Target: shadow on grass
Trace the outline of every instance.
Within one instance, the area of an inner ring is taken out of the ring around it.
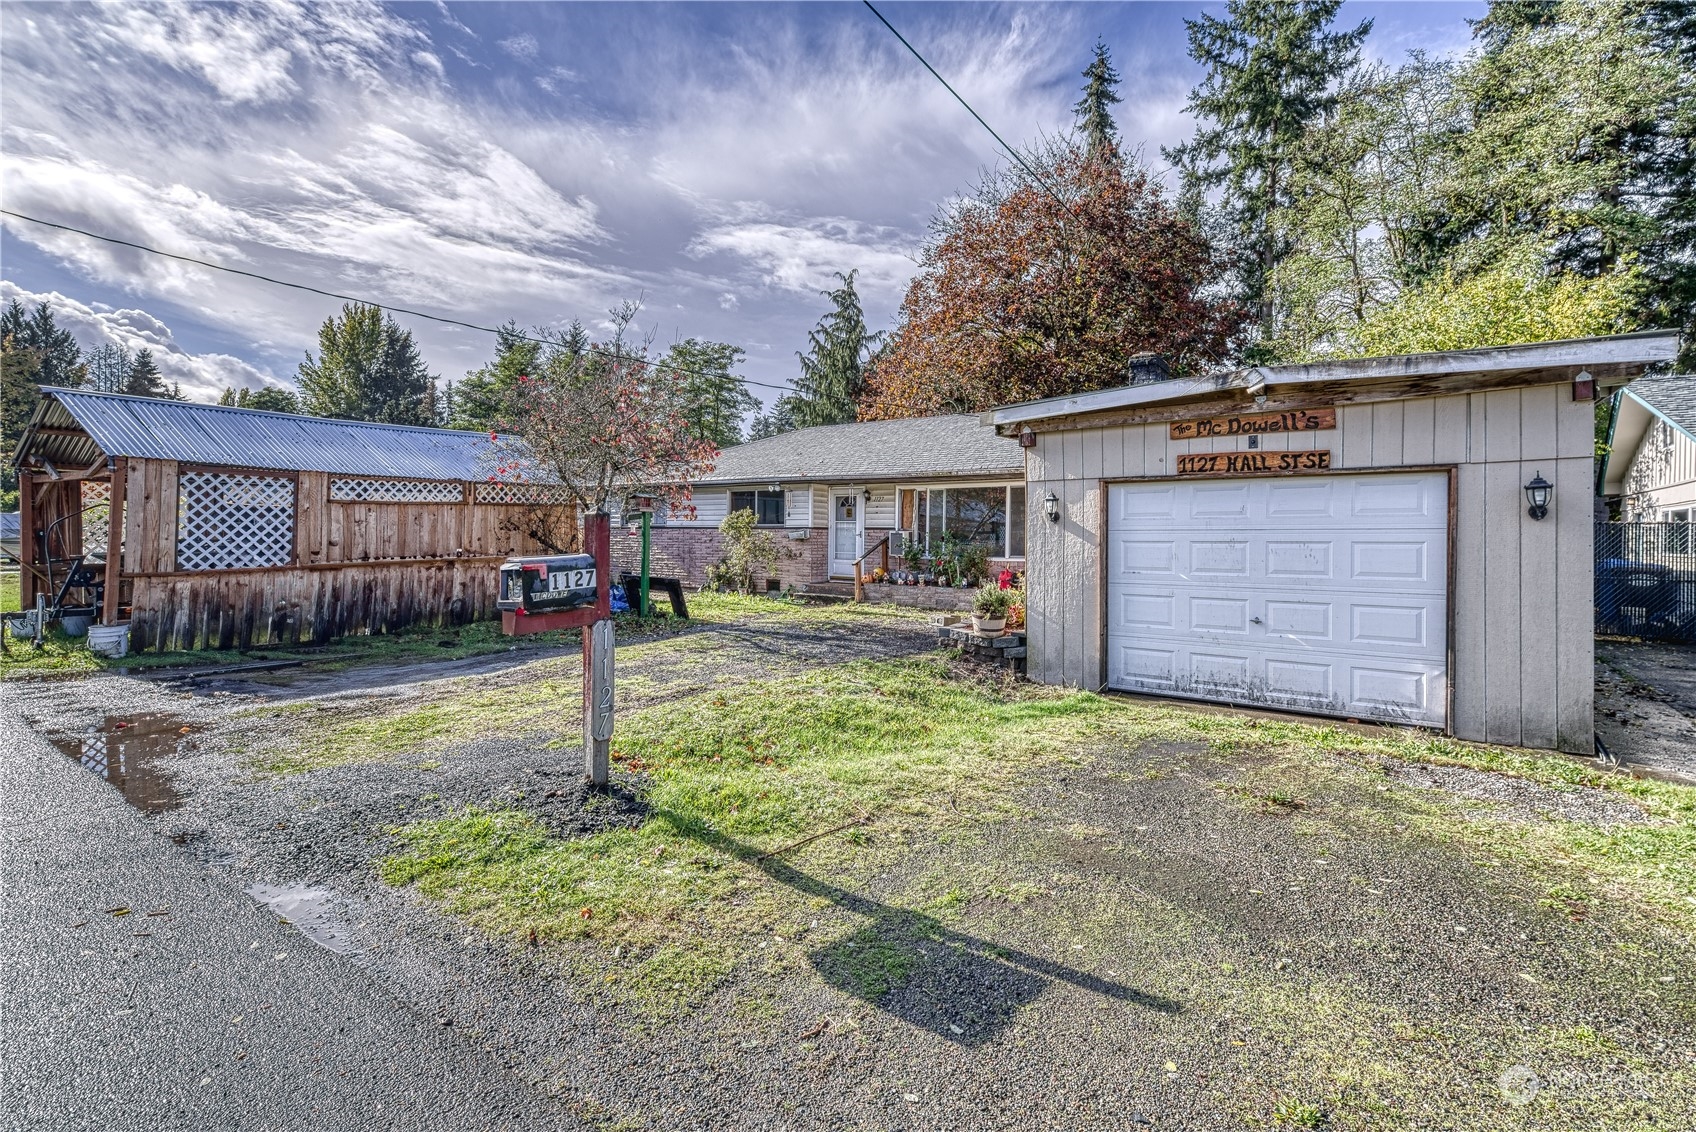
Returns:
[[[819,879],[778,859],[763,859],[754,848],[675,813],[656,809],[651,816],[669,819],[674,828],[703,843],[756,867],[773,880],[810,897],[824,899],[869,921],[852,936],[809,951],[809,961],[827,983],[908,1023],[970,1048],[984,1044],[1013,1022],[1017,1012],[1053,983],[1063,983],[1161,1014],[1177,1014],[1181,1003],[949,928],[935,917],[884,903]]]

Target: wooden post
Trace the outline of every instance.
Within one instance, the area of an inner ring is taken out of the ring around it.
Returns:
[[[886,536],[880,545],[881,557],[881,566],[887,579],[889,571],[889,536]]]
[[[34,477],[30,473],[20,471],[19,477],[20,509],[20,549],[22,553],[22,567],[20,571],[20,609],[33,609],[38,586],[34,568],[38,546],[36,532]]]
[[[585,536],[586,549],[595,558],[597,569],[597,591],[596,620],[582,629],[584,710],[583,715],[583,735],[586,773],[592,784],[602,786],[608,782],[610,769],[610,742],[613,728],[614,694],[613,674],[614,635],[610,612],[610,517],[603,512],[587,516]]]
[[[857,559],[853,564],[853,600],[858,603],[863,601],[862,564]]]
[[[121,575],[122,545],[127,463],[125,458],[117,457],[109,484],[109,503],[108,532],[101,623],[109,626],[116,623],[119,606],[119,591]]]

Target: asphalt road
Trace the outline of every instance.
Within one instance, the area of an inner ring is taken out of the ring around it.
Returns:
[[[556,1100],[509,1073],[439,1019],[422,1017],[382,991],[357,963],[318,946],[247,897],[234,883],[177,846],[103,781],[82,770],[29,730],[6,705],[0,688],[0,1000],[0,1129],[541,1129],[581,1127]]]

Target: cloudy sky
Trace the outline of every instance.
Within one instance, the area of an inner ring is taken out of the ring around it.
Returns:
[[[779,386],[790,378],[833,271],[857,268],[871,322],[891,323],[932,212],[998,158],[993,142],[860,4],[99,4],[0,3],[0,200],[7,209],[199,258],[478,324],[597,322],[615,302],[639,298],[657,343],[692,335],[744,346],[748,378]],[[0,300],[48,298],[85,345],[151,346],[167,375],[201,398],[228,384],[286,383],[336,302],[57,232],[7,216],[0,231]],[[1105,38],[1123,77],[1120,132],[1159,169],[1159,148],[1190,133],[1182,104],[1199,71],[1186,57],[1183,21],[1195,4],[888,4],[879,7],[1005,138],[1022,142],[1066,127],[1095,38]],[[1410,49],[1462,50],[1482,3],[1349,3],[1343,20],[1375,19],[1368,54],[1397,61]],[[434,370],[452,380],[489,358],[491,336],[402,316]]]

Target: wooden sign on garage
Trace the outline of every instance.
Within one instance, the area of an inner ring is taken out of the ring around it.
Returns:
[[[1331,468],[1331,455],[1328,449],[1284,452],[1252,451],[1229,453],[1206,453],[1181,455],[1177,458],[1176,471],[1178,475],[1233,475],[1280,474],[1293,472],[1325,470]]]
[[[1335,429],[1337,420],[1335,407],[1324,407],[1252,414],[1235,414],[1171,422],[1169,435],[1171,439],[1178,440],[1233,436],[1247,436],[1274,433]]]

